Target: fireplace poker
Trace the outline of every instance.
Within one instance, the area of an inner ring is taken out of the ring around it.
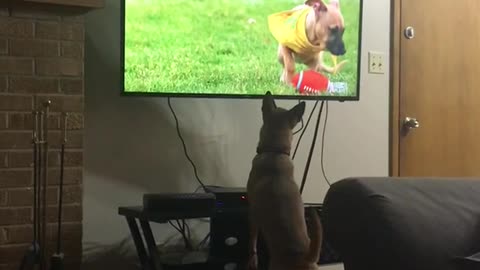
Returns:
[[[33,111],[32,136],[32,150],[33,154],[32,158],[33,164],[33,224],[33,236],[32,245],[28,249],[22,259],[19,270],[35,269],[34,267],[39,261],[39,243],[38,239],[39,227],[39,213],[38,209],[39,205],[39,162],[39,145],[40,145],[38,136],[39,134],[39,111]]]
[[[42,157],[42,162],[43,168],[41,176],[42,176],[42,215],[41,238],[41,242],[40,247],[41,257],[40,270],[46,270],[46,265],[47,255],[46,244],[47,240],[46,236],[47,224],[47,190],[48,168],[48,152],[49,148],[48,141],[48,133],[49,127],[48,122],[50,105],[52,101],[48,100],[44,104],[44,114],[42,119],[41,117],[42,143],[43,148]]]
[[[62,212],[63,194],[64,172],[64,165],[65,147],[67,140],[67,124],[68,114],[64,113],[63,116],[63,121],[62,134],[63,139],[61,144],[60,167],[59,191],[58,195],[59,199],[58,203],[57,228],[57,241],[56,252],[52,255],[51,260],[51,270],[64,270],[64,255],[61,249],[61,232]]]

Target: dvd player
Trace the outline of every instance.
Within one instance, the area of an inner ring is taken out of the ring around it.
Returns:
[[[148,193],[143,195],[143,207],[145,211],[154,212],[173,213],[180,214],[191,213],[197,216],[210,216],[214,212],[215,206],[215,195],[210,193]]]

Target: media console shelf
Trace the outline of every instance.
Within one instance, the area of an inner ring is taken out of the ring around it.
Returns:
[[[159,253],[150,224],[150,222],[159,223],[165,223],[171,220],[205,218],[210,218],[213,213],[205,212],[200,212],[196,213],[192,212],[186,213],[177,212],[150,211],[144,210],[143,206],[135,206],[131,207],[118,207],[118,214],[125,217],[130,230],[131,235],[134,241],[139,259],[143,270],[162,270],[165,266],[161,262]],[[197,269],[201,268],[205,269],[208,264],[206,262],[198,265]]]

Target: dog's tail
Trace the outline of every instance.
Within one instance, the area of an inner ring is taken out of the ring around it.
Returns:
[[[323,234],[323,228],[319,216],[317,212],[314,208],[310,208],[309,215],[311,222],[309,231],[310,243],[309,252],[307,256],[307,259],[309,262],[316,263],[319,261],[320,254],[322,246]]]

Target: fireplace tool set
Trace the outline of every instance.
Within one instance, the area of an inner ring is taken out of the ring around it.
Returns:
[[[47,198],[48,158],[49,142],[48,138],[50,107],[52,101],[48,100],[43,105],[43,110],[37,111],[33,111],[32,138],[33,166],[33,238],[32,243],[24,255],[20,265],[20,270],[31,270],[36,269],[43,270],[47,270],[47,253],[48,249],[47,242]],[[67,124],[68,114],[64,113],[62,115],[60,165],[60,174],[58,196],[57,228],[56,243],[56,249],[50,260],[50,270],[61,270],[65,267],[63,261],[64,256],[61,250],[61,226],[63,197],[64,165],[65,145],[67,141]]]

